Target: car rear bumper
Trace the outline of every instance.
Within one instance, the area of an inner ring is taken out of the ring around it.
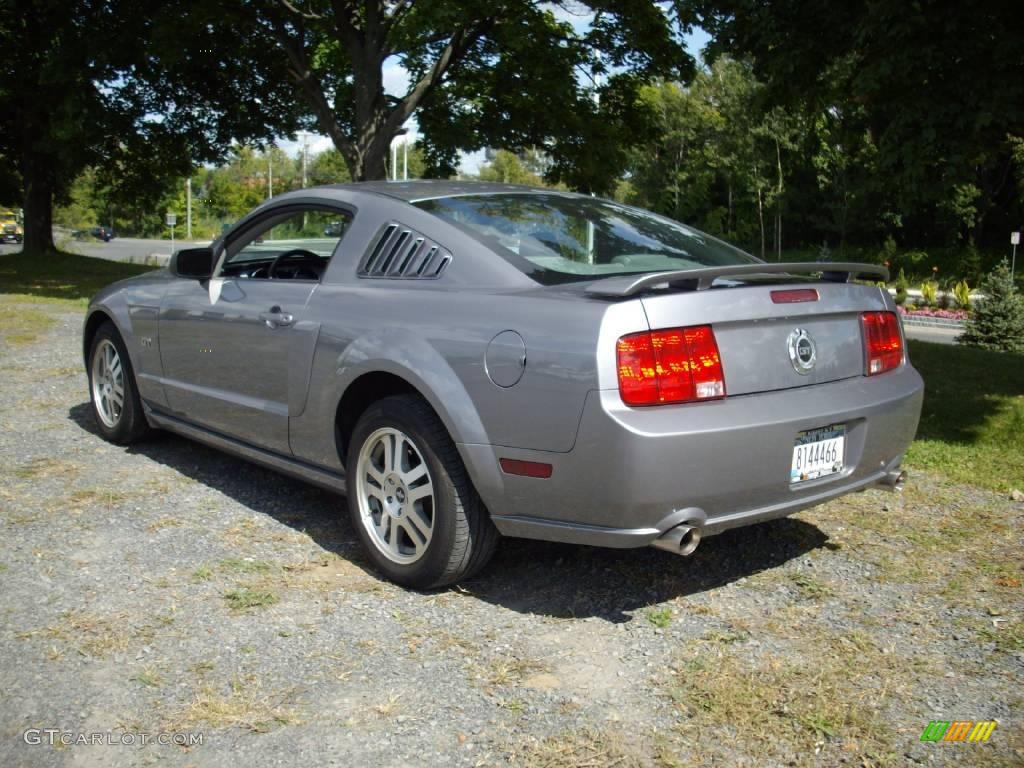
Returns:
[[[910,365],[874,378],[858,377],[804,388],[726,398],[722,401],[650,408],[626,408],[615,389],[589,392],[574,447],[567,453],[529,451],[493,446],[460,445],[481,494],[502,534],[611,547],[642,547],[682,522],[696,522],[704,535],[787,515],[890,479],[916,432],[923,394],[923,381]],[[789,479],[793,445],[798,432],[837,423],[846,424],[845,469],[836,475],[791,485]],[[502,457],[549,463],[554,467],[550,478],[542,479],[503,474],[496,464]]]

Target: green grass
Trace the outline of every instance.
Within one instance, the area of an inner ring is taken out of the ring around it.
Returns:
[[[255,608],[267,607],[276,603],[280,600],[275,593],[266,590],[243,587],[228,592],[223,596],[230,608],[235,611],[243,611]]]
[[[925,380],[926,392],[917,438],[909,450],[907,458],[909,464],[943,473],[952,480],[1003,492],[1013,488],[1024,489],[1024,355],[994,352],[974,348],[909,341],[910,358]]]
[[[55,325],[56,321],[51,313],[36,308],[21,306],[12,306],[12,302],[6,301],[11,297],[0,297],[0,334],[8,344],[16,346],[25,346],[36,342],[41,335]]]
[[[23,252],[0,256],[0,294],[16,294],[50,300],[61,300],[70,302],[78,306],[85,306],[91,297],[107,284],[153,270],[148,266],[114,262],[63,252],[39,254]]]
[[[649,623],[655,627],[663,629],[668,627],[671,622],[671,610],[666,607],[658,609],[653,609],[648,610],[646,615]]]
[[[225,571],[244,574],[261,573],[269,572],[272,568],[271,564],[264,561],[249,559],[239,559],[238,558],[224,560],[219,563],[219,567]]]

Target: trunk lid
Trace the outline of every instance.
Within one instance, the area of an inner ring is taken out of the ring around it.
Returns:
[[[864,375],[864,350],[860,317],[863,312],[890,309],[880,288],[849,283],[802,282],[794,284],[723,286],[706,290],[650,294],[639,297],[652,330],[709,324],[713,327],[723,365],[726,393],[731,396],[810,386]],[[814,288],[819,300],[785,304],[772,301],[772,291]],[[810,366],[808,341],[814,352]]]

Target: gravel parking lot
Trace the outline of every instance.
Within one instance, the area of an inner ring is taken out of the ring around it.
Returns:
[[[0,686],[0,766],[241,765],[477,766],[730,765],[1021,765],[1024,761],[1024,637],[1021,558],[1024,503],[916,471],[902,497],[874,490],[790,518],[708,539],[689,560],[654,550],[620,552],[506,540],[484,574],[451,590],[420,594],[391,586],[367,569],[340,498],[166,434],[129,450],[109,445],[93,432],[80,353],[81,311],[69,305],[30,304],[8,297],[0,305],[4,429],[0,435]],[[920,736],[931,720],[998,720],[987,743],[921,743]],[[157,744],[163,733],[202,739],[199,745]]]

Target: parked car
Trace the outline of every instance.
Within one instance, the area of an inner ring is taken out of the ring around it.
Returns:
[[[164,269],[114,284],[91,300],[82,345],[99,433],[119,445],[141,439],[150,428],[163,428],[347,495],[349,515],[372,561],[391,580],[421,589],[468,578],[486,563],[500,535],[621,548],[654,546],[680,554],[691,553],[703,536],[789,514],[870,486],[901,487],[901,458],[917,430],[923,382],[909,362],[895,305],[885,291],[856,277],[884,278],[883,267],[843,263],[768,264],[697,230],[649,212],[596,198],[546,189],[437,181],[321,187],[278,196],[255,209],[209,247],[181,250]],[[296,237],[295,233],[322,232],[339,217],[347,223],[338,236]]]
[[[15,243],[19,244],[23,242],[24,234],[22,225],[16,212],[11,210],[2,210],[0,213],[0,242],[9,243]]]
[[[89,235],[104,242],[109,242],[114,236],[112,228],[107,226],[97,226],[89,229]]]

